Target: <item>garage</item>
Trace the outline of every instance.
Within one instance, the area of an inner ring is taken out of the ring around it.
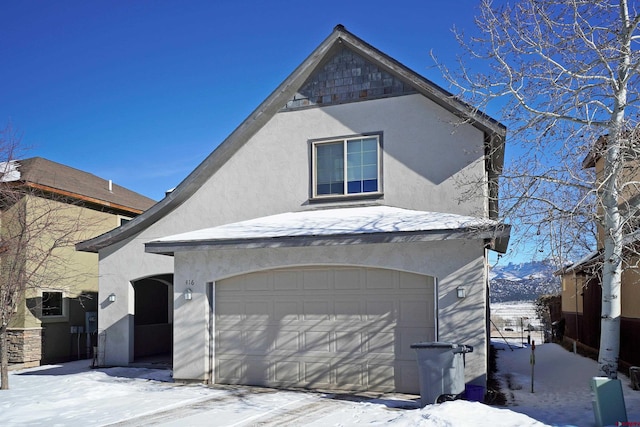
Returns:
[[[213,345],[213,364],[216,383],[258,385],[274,387],[301,387],[318,389],[388,391],[415,393],[419,391],[415,355],[410,343],[436,339],[435,281],[432,277],[388,269],[345,267],[306,267],[270,270],[237,276],[221,280],[212,285],[215,338]]]

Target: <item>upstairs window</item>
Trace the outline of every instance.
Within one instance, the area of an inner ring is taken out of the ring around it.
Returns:
[[[42,292],[42,317],[63,316],[63,296],[62,292]]]
[[[355,195],[380,192],[380,137],[376,135],[313,142],[313,196],[318,197]]]

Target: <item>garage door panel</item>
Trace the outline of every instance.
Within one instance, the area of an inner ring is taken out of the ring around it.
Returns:
[[[433,305],[423,301],[401,301],[399,304],[399,316],[398,320],[400,324],[414,324],[416,323],[427,324],[430,318],[429,315],[433,313]]]
[[[313,321],[325,320],[329,320],[330,314],[333,310],[330,310],[330,305],[329,301],[324,300],[322,301],[307,301],[303,303],[303,308],[304,312],[303,316],[304,320]]]
[[[397,288],[397,275],[395,271],[391,270],[374,269],[365,270],[366,279],[365,284],[366,289],[374,289],[387,290]]]
[[[265,329],[255,329],[242,332],[244,352],[247,354],[258,355],[262,355],[271,350],[273,341],[272,337],[275,333],[273,331]]]
[[[393,318],[395,314],[396,310],[395,303],[393,300],[372,300],[370,301],[366,301],[366,311],[368,320],[381,320],[387,318]],[[389,298],[393,298],[390,295]]]
[[[323,267],[275,270],[223,280],[215,284],[215,379],[221,383],[326,388],[331,389],[418,392],[415,368],[415,353],[409,347],[414,342],[434,339],[435,323],[433,316],[434,295],[433,279],[423,276],[382,269]]]
[[[274,301],[274,315],[275,319],[279,319],[282,321],[297,321],[301,318],[299,314],[301,311],[301,302],[297,301]]]
[[[396,341],[396,353],[401,360],[415,360],[416,356],[415,350],[411,349],[410,345],[418,342],[435,341],[435,327],[430,328],[403,328],[400,333]]]
[[[251,321],[268,322],[270,317],[272,316],[270,303],[263,301],[250,301],[245,303],[244,311],[245,315],[245,319]]]
[[[359,290],[363,288],[363,281],[362,274],[360,269],[335,269],[334,272],[334,289],[338,291],[350,291]]]
[[[331,368],[330,363],[326,362],[314,361],[313,362],[305,361],[303,364],[303,375],[302,383],[306,384],[310,387],[321,388],[330,388],[331,384]]]
[[[362,363],[349,363],[346,361],[343,363],[334,365],[334,377],[338,388],[356,390],[365,388],[365,380],[366,366]]]
[[[433,287],[433,278],[431,277],[415,274],[408,273],[404,273],[399,276],[399,289],[409,289],[420,290],[424,288],[426,279],[428,287]]]
[[[247,280],[244,281],[244,285],[243,289],[246,291],[269,291],[273,289],[273,276],[267,272],[262,272],[258,273],[254,273],[249,276]]]
[[[303,334],[303,347],[304,351],[309,352],[318,352],[327,353],[331,351],[331,331],[304,331]]]
[[[372,388],[381,391],[394,391],[390,385],[395,383],[395,369],[390,367],[386,364],[379,365],[377,364],[369,364],[367,367],[367,378],[369,383]]]
[[[354,321],[352,320],[361,321],[364,309],[362,305],[362,301],[358,300],[343,300],[339,301],[334,301],[334,317],[336,321]]]
[[[395,337],[393,332],[377,332],[375,333],[368,333],[366,340],[366,349],[367,353],[380,353],[385,354],[394,355],[396,351],[394,343],[395,341]]]
[[[335,339],[336,347],[335,351],[338,353],[348,353],[356,355],[360,354],[364,350],[364,346],[362,334],[361,332],[335,332]]]
[[[243,303],[240,301],[235,301],[227,299],[224,304],[220,305],[216,310],[216,316],[224,316],[225,320],[235,320],[237,321],[242,319],[242,313],[244,312]]]
[[[330,290],[330,271],[325,269],[320,270],[307,270],[303,271],[303,275],[302,288],[306,290]]]
[[[274,290],[279,291],[297,290],[299,286],[300,276],[300,271],[280,271],[274,278]]]
[[[242,339],[242,330],[227,329],[225,330],[218,330],[216,333],[216,351],[220,354],[243,354],[245,349]]]
[[[242,369],[244,362],[239,358],[232,358],[221,355],[216,358],[215,370],[216,368],[216,377],[220,383],[237,384],[241,383],[243,378]]]
[[[299,352],[301,348],[300,343],[300,335],[299,331],[295,330],[286,330],[279,332],[275,340],[274,350],[284,351],[289,352]]]
[[[299,383],[303,380],[301,375],[302,371],[299,361],[283,361],[274,363],[274,375],[275,381],[282,383]]]

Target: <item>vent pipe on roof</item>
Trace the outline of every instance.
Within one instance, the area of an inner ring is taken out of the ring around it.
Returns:
[[[113,185],[112,180],[108,180],[108,190],[109,192],[113,192]]]

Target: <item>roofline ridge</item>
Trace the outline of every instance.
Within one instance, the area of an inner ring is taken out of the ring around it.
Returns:
[[[468,114],[473,121],[483,128],[483,132],[497,134],[502,142],[506,133],[506,127],[494,119],[462,102],[440,87],[348,31],[342,24],[337,24],[334,29],[234,130],[168,195],[143,213],[122,226],[101,235],[77,244],[75,249],[83,251],[94,252],[137,234],[160,219],[164,215],[170,213],[190,197],[255,134],[279,111],[289,98],[293,96],[320,64],[322,60],[335,44],[344,42],[397,75],[400,71],[403,78],[422,89],[420,93],[455,114],[459,115]],[[484,120],[490,119],[490,124],[477,121],[476,113],[481,113]]]

